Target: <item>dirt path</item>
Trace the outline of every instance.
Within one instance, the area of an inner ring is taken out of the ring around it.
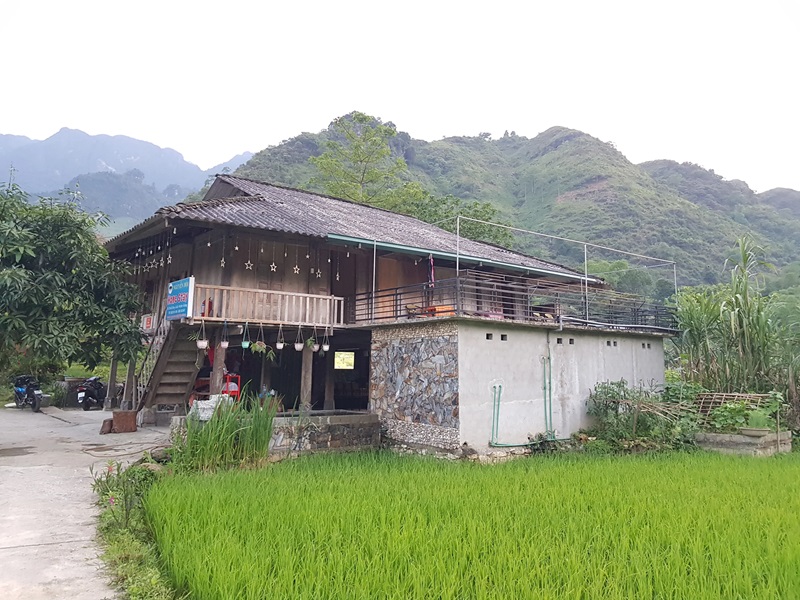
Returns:
[[[112,416],[104,411],[66,411],[47,407],[39,414],[26,410],[0,408],[0,598],[23,600],[55,599],[96,600],[115,598],[116,594],[107,582],[96,540],[96,516],[89,467],[104,467],[108,460],[130,461],[139,457],[144,450],[165,444],[168,433],[166,429],[146,428],[130,434],[99,435],[101,421]]]

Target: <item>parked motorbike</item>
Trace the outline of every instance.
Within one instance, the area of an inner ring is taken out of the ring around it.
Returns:
[[[76,387],[78,404],[86,411],[96,407],[102,409],[104,405],[104,401],[106,396],[106,386],[101,382],[99,377],[94,376],[85,380]]]
[[[40,411],[43,394],[39,384],[34,376],[28,375],[16,376],[13,383],[14,389],[14,398],[17,408],[23,408],[28,404],[35,413]]]

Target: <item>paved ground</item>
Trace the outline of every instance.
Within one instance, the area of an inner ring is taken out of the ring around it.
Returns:
[[[139,457],[144,450],[163,445],[169,433],[165,428],[143,428],[134,433],[99,435],[101,421],[111,416],[110,412],[63,410],[48,407],[38,414],[28,410],[0,407],[0,598],[20,600],[68,599],[73,600],[98,600],[115,598],[115,594],[108,584],[99,556],[100,550],[96,541],[96,516],[89,467],[104,467],[108,460],[132,461]]]

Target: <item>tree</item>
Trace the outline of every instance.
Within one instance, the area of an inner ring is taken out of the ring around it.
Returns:
[[[95,227],[107,223],[106,216],[85,214],[74,201],[59,202],[44,198],[33,204],[28,202],[28,197],[16,184],[0,188],[0,332],[0,360],[5,360],[12,353],[32,353],[44,359],[63,362],[80,361],[91,368],[101,360],[105,349],[110,349],[124,360],[133,357],[142,345],[138,325],[130,317],[139,308],[138,293],[133,286],[123,281],[126,270],[122,264],[111,261],[95,234]]]
[[[408,170],[404,159],[393,157],[389,142],[398,133],[392,124],[382,124],[379,120],[360,112],[354,112],[334,120],[329,127],[330,138],[325,145],[326,149],[324,153],[308,160],[319,170],[319,175],[312,180],[312,185],[319,185],[329,194],[336,197],[377,206],[381,206],[393,189],[401,186],[400,174]]]
[[[318,175],[310,182],[332,196],[371,205],[408,215],[438,226],[446,230],[455,232],[458,216],[494,223],[501,222],[498,210],[488,202],[468,202],[453,196],[435,197],[417,183],[407,181],[408,167],[404,160],[394,155],[392,143],[398,134],[393,123],[383,124],[377,119],[357,111],[333,121],[329,128],[330,139],[323,154],[308,160],[318,169]],[[508,247],[513,244],[514,238],[507,229],[463,219],[459,229],[462,236]],[[401,134],[395,151],[408,154],[411,147],[407,134]]]

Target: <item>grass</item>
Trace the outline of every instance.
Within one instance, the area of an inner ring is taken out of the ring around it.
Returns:
[[[260,598],[486,598],[665,598],[676,599],[792,597],[800,583],[800,458],[796,454],[773,459],[754,459],[697,453],[626,457],[549,456],[493,466],[438,461],[376,453],[312,456],[254,471],[230,471],[214,475],[181,475],[159,480],[146,497],[145,509],[164,565],[178,591],[201,599]]]

